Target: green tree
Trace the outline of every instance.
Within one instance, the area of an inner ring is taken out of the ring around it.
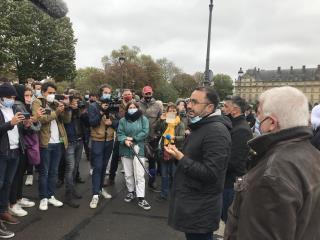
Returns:
[[[40,80],[48,76],[53,77],[56,81],[71,80],[75,77],[75,50],[74,46],[76,42],[73,32],[69,17],[56,20],[50,17],[28,2],[24,1],[2,0],[0,4],[0,74],[4,74],[8,72],[14,72],[18,77],[20,82],[24,82],[26,78],[31,77]]]
[[[158,88],[154,95],[155,98],[160,100],[164,102],[165,103],[171,102],[175,102],[179,97],[179,95],[178,91],[174,88],[173,88],[171,84],[166,82]]]
[[[163,80],[167,82],[171,82],[174,77],[178,74],[181,74],[182,72],[182,70],[175,66],[175,64],[171,61],[170,61],[166,58],[162,58],[156,61],[158,65],[159,64],[161,71],[161,76]]]
[[[172,81],[172,85],[177,91],[179,93],[179,97],[183,97],[183,98],[187,97],[191,97],[190,96],[192,92],[198,85],[198,84],[194,78],[194,77],[188,74],[183,73],[175,76]]]
[[[105,74],[103,70],[98,68],[88,67],[89,68],[85,68],[79,69],[77,71],[76,77],[74,80],[74,87],[82,93],[85,93],[87,89],[88,90],[93,93],[97,93],[99,86],[108,82]]]
[[[213,79],[214,83],[214,87],[218,93],[221,100],[222,100],[228,95],[232,95],[233,91],[233,84],[232,79],[229,75],[223,74],[216,74]]]

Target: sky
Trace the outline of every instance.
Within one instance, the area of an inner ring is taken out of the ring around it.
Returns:
[[[140,47],[142,53],[150,55],[155,59],[166,58],[173,62],[186,73],[193,74],[198,71],[204,72],[206,55],[209,17],[209,0],[98,0],[65,0],[69,9],[68,17],[70,17],[78,41],[76,47],[76,62],[77,68],[90,67],[102,67],[101,58],[110,54],[113,49],[119,49],[123,45]],[[235,78],[240,67],[244,69],[251,69],[255,67],[267,70],[276,69],[279,65],[282,69],[295,68],[302,68],[302,64],[309,68],[316,67],[320,62],[320,32],[319,28],[320,18],[320,0],[268,0],[213,0],[213,11],[210,62],[210,67],[214,74],[221,73],[228,74]]]

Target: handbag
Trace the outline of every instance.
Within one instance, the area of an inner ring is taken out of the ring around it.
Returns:
[[[26,149],[25,149],[29,164],[32,165],[36,165],[40,164],[40,150],[39,137],[37,133],[31,133],[33,134],[28,134],[24,136],[24,141]]]

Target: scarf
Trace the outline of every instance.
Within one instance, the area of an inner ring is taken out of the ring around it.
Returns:
[[[167,127],[163,134],[164,140],[164,145],[168,145],[169,143],[173,143],[174,141],[175,140],[170,140],[166,139],[166,135],[175,136],[175,130],[176,126],[180,124],[180,118],[181,117],[177,116],[174,121],[173,123],[168,123]]]

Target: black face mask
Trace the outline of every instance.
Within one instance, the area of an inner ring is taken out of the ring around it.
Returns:
[[[150,102],[152,98],[151,96],[148,96],[144,97],[144,98],[146,102]]]
[[[96,101],[91,99],[90,100],[89,99],[90,103],[92,103]]]

